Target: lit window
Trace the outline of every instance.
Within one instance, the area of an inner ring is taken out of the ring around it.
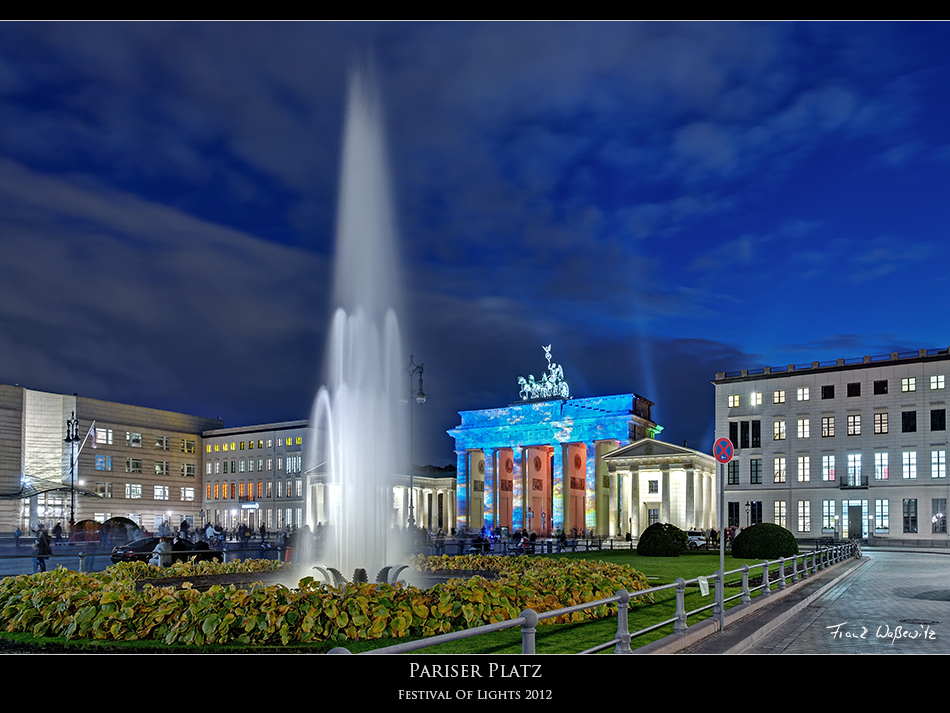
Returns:
[[[810,501],[804,500],[800,500],[798,503],[798,532],[810,532]]]
[[[142,484],[131,484],[127,483],[125,486],[125,497],[129,499],[141,499],[142,495]]]
[[[930,377],[930,388],[933,390],[941,390],[945,388],[945,379],[944,375],[936,375]]]
[[[169,490],[168,486],[155,485],[153,488],[153,499],[158,500],[169,500]]]
[[[762,401],[762,396],[761,392],[752,392],[750,395],[750,406],[754,406],[761,405]]]
[[[100,428],[96,428],[96,441],[97,445],[113,445],[113,433],[112,429]]]
[[[885,533],[889,532],[889,501],[886,499],[882,499],[878,500],[875,500],[875,531]]]
[[[216,444],[218,443],[214,444],[214,450],[215,452],[219,452],[220,446],[220,444]]]
[[[902,477],[905,479],[916,479],[917,472],[916,455],[916,451],[904,451],[902,454],[902,462],[903,466],[902,471]]]
[[[155,475],[163,476],[167,476],[169,473],[169,462],[157,461],[155,463]]]
[[[773,421],[773,440],[785,440],[785,436],[786,430],[784,421]]]
[[[130,447],[142,447],[142,433],[126,432],[126,445]]]
[[[302,445],[302,436],[297,436],[295,439],[295,444],[298,445]],[[761,405],[761,394],[759,394],[759,402]]]
[[[95,485],[95,493],[103,497],[112,498],[112,483],[97,482]]]
[[[799,439],[805,439],[810,437],[810,423],[809,419],[797,419],[797,431]]]
[[[787,517],[786,501],[774,501],[774,524],[784,528],[786,527]]]
[[[847,455],[848,461],[848,484],[852,485],[852,486],[861,484],[862,476],[862,459],[860,453],[851,453]]]
[[[776,404],[785,403],[785,390],[774,390],[773,393],[773,403]]]
[[[142,473],[142,463],[141,459],[133,459],[129,458],[131,459],[127,459],[126,466],[126,472],[131,473]]]
[[[166,436],[155,436],[155,448],[161,450],[169,450],[169,438]]]
[[[195,464],[191,463],[183,463],[181,466],[181,477],[195,477],[196,469]]]
[[[773,481],[777,483],[782,483],[786,482],[786,459],[782,456],[773,458]]]
[[[916,391],[916,377],[906,377],[901,379],[901,392],[912,392]]]
[[[802,387],[797,389],[797,401],[805,401],[809,400],[809,387]]]
[[[244,441],[240,441],[242,442],[239,442],[239,450],[244,450],[245,446],[245,442]]]
[[[932,532],[936,534],[947,534],[946,509],[946,498],[934,498],[932,501]]]
[[[888,415],[885,411],[884,413],[874,413],[874,434],[888,434]]]
[[[850,415],[847,417],[848,431],[848,436],[861,435],[861,415]]]
[[[180,487],[180,499],[183,501],[192,502],[195,498],[194,487]]]
[[[821,421],[822,429],[822,437],[834,437],[835,433],[835,420],[834,416],[829,416],[827,417],[822,417]]]
[[[932,450],[931,474],[932,478],[946,478],[946,450]]]
[[[822,458],[822,479],[827,482],[835,480],[835,455],[824,455]]]
[[[798,456],[798,482],[810,482],[810,456],[805,455],[803,456]]]
[[[102,471],[112,471],[112,460],[111,456],[99,455],[95,455],[95,469]]]
[[[834,530],[836,525],[836,504],[834,500],[824,500],[822,503],[822,530]]]
[[[196,453],[196,441],[193,439],[183,439],[182,441],[181,452],[186,453]]]
[[[875,480],[884,480],[888,479],[888,452],[877,452],[874,454],[875,464]]]

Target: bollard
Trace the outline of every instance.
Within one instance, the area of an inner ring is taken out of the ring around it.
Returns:
[[[768,568],[769,566],[767,561],[764,561],[762,567],[763,571],[763,575],[762,596],[767,597],[771,595],[769,577],[769,573]]]
[[[798,557],[796,554],[792,559],[792,573],[791,580],[793,584],[799,580],[798,568],[797,561]]]
[[[676,609],[674,627],[674,633],[677,634],[685,633],[687,626],[687,620],[685,606],[685,581],[682,577],[675,580],[676,590]]]
[[[749,565],[742,565],[742,587],[741,598],[740,600],[742,604],[747,604],[751,603],[751,595],[749,585]]]
[[[520,616],[525,620],[522,626],[522,655],[531,655],[535,654],[535,641],[536,629],[539,619],[537,613],[531,609],[526,609],[521,612]]]
[[[723,584],[720,570],[716,570],[713,574],[714,582],[714,598],[712,610],[712,619],[718,622],[720,619],[720,615],[721,611],[724,606],[725,592],[721,585]]]
[[[779,565],[779,569],[778,590],[784,590],[786,586],[785,579],[785,558],[781,557]]]
[[[618,609],[618,620],[617,639],[619,640],[614,650],[614,654],[627,654],[632,652],[630,645],[630,636],[628,624],[628,612],[630,597],[629,591],[622,589],[616,593],[619,598]]]

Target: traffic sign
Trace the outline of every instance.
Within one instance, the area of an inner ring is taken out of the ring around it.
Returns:
[[[728,438],[723,437],[716,440],[714,446],[714,458],[720,463],[724,464],[730,462],[734,454],[733,444]]]

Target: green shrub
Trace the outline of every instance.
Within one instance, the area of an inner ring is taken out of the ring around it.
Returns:
[[[793,534],[783,527],[769,523],[759,523],[743,530],[736,536],[732,549],[732,553],[735,558],[744,559],[770,560],[797,555],[799,551],[798,544]]]
[[[637,550],[638,555],[647,556],[673,557],[682,555],[688,548],[688,538],[685,532],[671,524],[665,523],[655,523],[647,528],[641,535],[638,543]]]

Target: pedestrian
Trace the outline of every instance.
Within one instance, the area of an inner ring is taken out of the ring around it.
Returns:
[[[20,545],[20,539],[22,534],[20,529],[21,528],[17,527],[14,532],[14,537],[15,547],[18,549]]]
[[[51,541],[48,535],[41,525],[38,529],[33,554],[35,555],[33,572],[46,572],[46,560],[48,556],[52,554]]]

